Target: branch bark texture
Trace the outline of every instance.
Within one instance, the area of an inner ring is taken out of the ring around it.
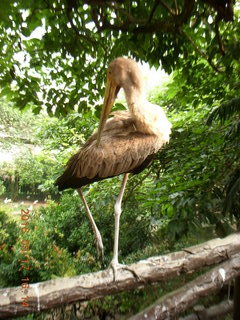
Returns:
[[[116,281],[113,281],[113,274],[111,269],[69,278],[61,278],[29,285],[31,287],[25,290],[20,287],[0,289],[0,319],[23,315],[30,313],[43,311],[77,301],[85,301],[97,298],[127,290],[170,279],[183,273],[190,273],[207,266],[220,263],[227,260],[235,254],[240,252],[240,232],[229,236],[223,239],[215,239],[196,246],[191,247],[181,251],[172,253],[165,255],[149,258],[127,266],[128,270],[123,268],[118,271]],[[22,305],[24,297],[28,297],[26,305]],[[237,272],[240,264],[236,267]],[[233,260],[237,263],[238,260]]]
[[[179,320],[203,320],[201,319],[208,320],[214,320],[219,319],[217,320],[225,319],[226,315],[232,312],[233,310],[233,301],[229,300],[231,301],[224,301],[207,309],[204,308],[203,310],[205,310],[205,313],[202,312],[197,310],[193,310],[196,312],[193,314],[191,314],[183,318],[179,318]]]
[[[221,287],[229,282],[236,277],[240,275],[240,254],[237,254],[228,261],[224,262],[210,271],[190,282],[184,286],[164,296],[159,299],[151,306],[134,316],[128,320],[168,320],[175,319],[175,316],[193,306],[199,298],[207,296],[221,289]],[[206,312],[204,320],[208,319]]]

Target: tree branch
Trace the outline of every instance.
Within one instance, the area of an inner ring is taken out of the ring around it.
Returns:
[[[75,7],[67,6],[66,7],[66,15],[69,22],[71,26],[71,27],[75,33],[77,37],[78,37],[84,41],[86,41],[88,42],[96,48],[97,45],[95,41],[89,37],[81,33],[80,32],[78,28],[73,22],[71,15],[72,11],[74,8]],[[83,42],[81,43],[86,50],[86,48],[83,44]]]
[[[162,5],[171,15],[175,15],[177,13],[175,12],[174,11],[165,1],[161,0],[159,0],[160,4],[162,4]]]
[[[198,299],[209,295],[221,289],[223,285],[229,283],[229,281],[240,275],[240,252],[231,258],[230,261],[225,262],[216,267],[180,288],[176,290],[171,293],[164,296],[157,300],[153,305],[134,316],[128,320],[159,320],[172,319],[180,313],[186,310],[190,307],[194,305]]]
[[[232,0],[221,0],[223,1],[215,0],[203,0],[203,2],[207,3],[209,6],[214,8],[214,9],[218,14],[219,18],[227,22],[229,21],[233,21],[234,16],[233,5],[234,1]]]
[[[174,0],[175,4],[175,9],[177,15],[178,13],[178,9],[177,0]]]
[[[165,32],[170,33],[176,33],[176,28],[180,27],[187,22],[190,17],[194,7],[195,0],[185,0],[182,11],[178,16],[163,0],[155,1],[155,4],[150,14],[149,18],[144,20],[132,17],[123,22],[122,24],[116,25],[109,23],[106,19],[102,19],[102,25],[98,31],[109,30],[113,30],[118,31],[127,32],[131,30],[134,33],[161,33]],[[157,6],[158,2],[164,6],[171,14],[171,17],[168,19],[159,20],[151,23],[152,17]],[[135,25],[135,27],[132,26]]]
[[[195,0],[185,0],[183,6],[183,8],[181,14],[180,14],[176,16],[180,18],[179,19],[181,23],[181,25],[185,24],[187,22],[191,15],[195,4]]]
[[[151,174],[151,172],[149,169],[146,174],[139,180],[141,181],[138,181],[132,186],[130,190],[128,190],[128,191],[125,197],[124,196],[123,204],[125,207],[125,205],[128,201],[128,200],[131,196],[136,188],[139,186],[141,186],[142,182]]]
[[[218,43],[219,49],[219,50],[223,57],[225,54],[225,50],[221,37],[219,30],[219,19],[217,16],[215,23],[215,31]]]
[[[182,30],[181,32],[190,42],[194,48],[199,54],[199,55],[203,57],[213,69],[214,70],[219,73],[221,73],[224,71],[220,69],[212,62],[212,61],[205,52],[201,50],[190,36],[190,35],[186,33],[186,32]]]
[[[240,251],[240,232],[229,236],[223,239],[214,239],[199,245],[188,248],[184,250],[157,257],[152,257],[138,262],[128,266],[128,270],[125,268],[118,270],[116,282],[113,281],[113,274],[111,269],[78,276],[71,278],[60,278],[34,284],[30,284],[30,288],[24,290],[20,287],[0,289],[0,318],[2,319],[50,309],[61,305],[78,301],[84,301],[109,295],[123,291],[144,286],[149,284],[167,280],[183,273],[189,273],[210,265],[222,262],[227,260],[232,256]],[[22,306],[23,296],[28,297],[27,302],[28,306]],[[240,265],[235,264],[236,273],[239,271]]]
[[[227,300],[222,302],[217,305],[212,306],[206,310],[203,306],[201,311],[197,306],[194,309],[194,314],[191,314],[183,318],[179,318],[179,320],[197,320],[201,319],[214,320],[219,319],[217,320],[224,319],[225,319],[226,315],[233,311],[233,302],[229,300],[230,301]]]
[[[150,23],[151,22],[155,12],[161,1],[159,0],[155,0],[155,2],[153,6],[148,19],[148,23]]]

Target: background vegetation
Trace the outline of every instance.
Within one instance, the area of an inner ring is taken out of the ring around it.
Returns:
[[[82,204],[77,194],[70,190],[59,195],[53,184],[70,155],[74,153],[96,127],[100,112],[99,99],[103,94],[105,69],[108,61],[119,55],[130,56],[156,67],[160,65],[171,75],[168,83],[162,88],[157,87],[150,95],[149,100],[164,107],[173,125],[173,129],[170,143],[159,152],[152,166],[139,175],[131,177],[124,197],[124,211],[121,218],[120,251],[121,262],[128,263],[153,255],[171,251],[218,236],[224,236],[239,228],[240,201],[240,117],[240,46],[239,1],[199,1],[129,1],[96,1],[37,1],[31,2],[23,0],[14,2],[4,1],[0,11],[0,43],[2,54],[0,61],[0,85],[1,89],[0,124],[3,133],[0,137],[1,149],[9,149],[16,145],[23,151],[15,157],[14,162],[0,163],[0,192],[4,198],[18,199],[30,197],[34,200],[48,198],[47,205],[37,210],[32,210],[28,234],[22,234],[20,226],[19,213],[24,204],[15,207],[2,204],[0,215],[0,286],[18,286],[23,276],[28,276],[33,282],[99,270],[102,266],[96,257],[93,235]],[[154,300],[159,295],[178,286],[187,279],[182,278],[163,286],[126,293],[86,304],[83,313],[85,318],[124,316],[134,313]],[[102,235],[105,248],[105,267],[109,264],[112,255],[113,239],[113,207],[120,185],[120,176],[85,188],[86,196]],[[21,257],[20,243],[22,238],[30,240],[31,271],[18,271]],[[32,152],[34,144],[41,147],[38,153]],[[41,38],[33,34],[40,27]]]

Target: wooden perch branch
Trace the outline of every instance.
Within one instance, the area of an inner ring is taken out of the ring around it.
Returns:
[[[182,273],[189,273],[210,265],[219,263],[227,260],[235,254],[240,252],[240,232],[229,236],[223,239],[215,239],[196,246],[191,247],[181,251],[168,254],[143,260],[128,266],[134,272],[124,269],[118,271],[116,282],[113,281],[113,274],[111,269],[69,278],[61,278],[30,285],[30,288],[24,290],[20,287],[0,289],[0,319],[22,315],[34,312],[38,312],[78,301],[84,301],[109,295],[123,291],[166,280],[175,277]],[[26,306],[22,305],[24,296],[28,297]]]
[[[240,275],[240,254],[238,253],[230,259],[230,261],[225,262],[214,268],[210,271],[198,277],[194,280],[190,282],[182,287],[164,296],[159,299],[151,306],[144,310],[138,314],[130,318],[129,320],[162,320],[171,319],[175,316],[184,311],[195,304],[198,299],[202,297],[207,296],[221,289],[222,286],[239,275]]]
[[[202,306],[196,306],[194,309],[194,314],[191,314],[183,318],[179,318],[179,320],[199,320],[203,319],[208,320],[225,319],[226,315],[233,311],[233,303],[230,299],[230,301],[224,301],[220,303],[217,305],[211,306],[210,308],[206,309]]]

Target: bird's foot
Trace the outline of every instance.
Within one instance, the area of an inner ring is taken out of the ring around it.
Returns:
[[[135,271],[127,266],[128,265],[121,264],[117,261],[113,259],[110,264],[109,268],[111,268],[113,272],[113,281],[115,282],[117,278],[117,271],[121,269],[122,270],[126,270],[132,273],[132,274],[136,280],[141,280],[141,277],[139,276],[138,275]]]
[[[98,258],[101,259],[102,263],[104,260],[104,248],[101,235],[100,232],[96,232],[95,235],[96,246],[97,250]]]
[[[113,259],[110,264],[109,269],[112,269],[113,273],[113,280],[115,283],[117,276],[117,270],[121,269],[125,266],[124,265],[119,263],[117,260]]]

